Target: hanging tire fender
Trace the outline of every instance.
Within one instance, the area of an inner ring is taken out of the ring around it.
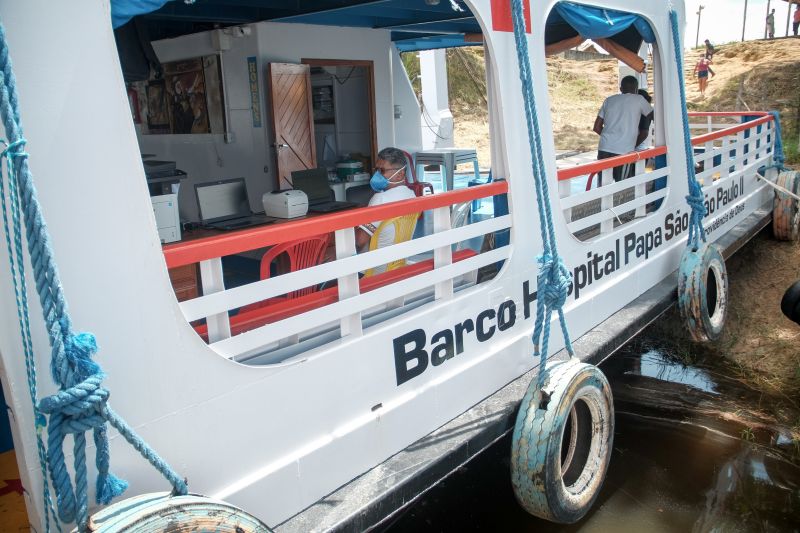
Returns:
[[[150,533],[156,531],[167,533],[189,531],[213,531],[219,533],[270,533],[272,530],[257,518],[234,506],[221,501],[194,494],[175,496],[167,492],[144,494],[118,501],[95,514],[90,519],[91,529],[96,533],[111,533],[123,531],[130,533]],[[78,533],[76,528],[72,533]]]
[[[800,237],[800,201],[776,189],[773,204],[773,218],[772,223],[773,233],[776,239],[786,241],[797,241]],[[779,174],[775,184],[800,196],[800,172],[796,171],[784,171]]]
[[[512,438],[511,467],[512,484],[517,500],[526,511],[541,518],[560,523],[575,523],[588,512],[598,495],[609,464],[614,432],[614,416],[612,394],[607,379],[597,367],[572,360],[548,366],[543,386],[536,377],[530,384],[520,406]]]
[[[696,251],[688,247],[683,251],[678,272],[678,305],[683,322],[694,341],[701,342],[715,341],[721,336],[727,316],[728,304],[728,277],[724,259],[717,245],[703,243]]]

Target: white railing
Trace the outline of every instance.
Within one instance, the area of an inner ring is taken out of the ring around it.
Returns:
[[[303,333],[339,328],[339,337],[362,335],[364,315],[400,307],[408,295],[427,290],[437,300],[452,298],[457,284],[480,268],[507,259],[510,247],[503,247],[483,253],[469,251],[453,252],[455,244],[511,228],[510,215],[499,216],[456,227],[451,226],[451,209],[456,205],[508,192],[507,182],[498,181],[490,184],[374,207],[352,210],[192,241],[178,243],[165,247],[165,257],[170,268],[199,262],[203,295],[178,304],[188,322],[205,319],[205,323],[195,327],[219,354],[231,358],[259,353],[297,341]],[[224,286],[222,256],[333,232],[336,260],[231,288]],[[355,249],[355,231],[358,226],[372,221],[431,211],[433,216],[433,234],[360,254]],[[336,286],[293,299],[281,301],[289,307],[267,306],[231,317],[229,311],[310,287],[316,287],[336,279]],[[421,268],[406,268],[408,275],[399,270],[359,280],[359,273],[390,262],[414,257],[422,259]]]
[[[645,151],[623,155],[561,170],[558,173],[561,206],[570,231],[580,240],[588,240],[608,233],[656,210],[667,191],[666,185],[670,174],[669,155],[665,147],[657,147]],[[771,158],[774,141],[774,124],[770,115],[762,112],[741,113],[691,113],[692,129],[707,132],[693,138],[695,171],[698,180],[705,187],[726,179],[738,176],[762,165]],[[624,165],[633,165],[631,177],[615,182],[612,177],[615,167],[626,173]],[[575,184],[586,181],[585,190],[575,191]],[[746,116],[751,118],[748,122],[740,122]],[[652,161],[652,165],[646,164],[645,160]]]

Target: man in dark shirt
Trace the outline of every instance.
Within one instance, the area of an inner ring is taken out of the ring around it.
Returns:
[[[704,40],[705,46],[705,55],[706,59],[711,60],[713,59],[713,56],[715,52],[715,48],[714,47],[708,39]]]

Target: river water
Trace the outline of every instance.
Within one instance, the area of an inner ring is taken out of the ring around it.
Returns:
[[[612,385],[615,399],[616,420],[614,446],[608,474],[594,507],[581,522],[565,527],[529,516],[514,500],[509,473],[510,437],[506,437],[424,495],[386,530],[394,533],[425,531],[618,532],[800,532],[800,469],[797,465],[798,443],[792,441],[787,431],[774,424],[765,414],[760,395],[727,376],[701,366],[687,366],[656,349],[644,348],[638,343],[623,350],[602,366]]]

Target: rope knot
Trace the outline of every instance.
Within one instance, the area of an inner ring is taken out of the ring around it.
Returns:
[[[22,149],[27,143],[26,139],[21,138],[16,141],[9,143],[4,140],[0,139],[0,143],[1,143],[7,147],[0,153],[0,158],[7,157],[10,159],[19,157],[28,158],[29,154]]]
[[[538,290],[543,302],[548,309],[553,310],[558,310],[562,308],[566,300],[572,281],[572,276],[560,257],[549,254],[543,254],[538,257],[538,261],[540,265],[538,279]]]
[[[65,434],[82,433],[86,431],[104,426],[105,420],[103,413],[110,393],[101,385],[104,376],[101,372],[90,376],[76,385],[60,391],[55,394],[43,398],[39,403],[39,409],[42,413],[51,415],[51,432],[57,418],[62,440]]]
[[[692,211],[693,216],[696,212],[700,217],[704,217],[707,213],[704,197],[701,193],[696,195],[693,190],[692,194],[687,195],[685,198]]]

